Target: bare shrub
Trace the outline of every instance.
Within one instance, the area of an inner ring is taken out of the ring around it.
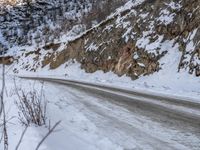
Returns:
[[[48,131],[45,135],[37,145],[35,149],[35,150],[39,150],[40,147],[47,138],[53,133],[56,128],[61,122],[61,121],[56,122],[53,126],[52,128],[50,124],[50,119],[48,125],[46,123],[47,118],[46,116],[47,102],[46,102],[43,90],[43,84],[40,92],[36,91],[38,90],[33,90],[28,92],[24,92],[24,90],[20,89],[18,89],[14,79],[16,93],[18,97],[18,101],[15,102],[20,112],[19,113],[19,118],[22,124],[26,126],[23,132],[22,133],[20,138],[15,149],[16,150],[18,150],[22,142],[28,128],[30,124],[34,124],[38,126],[41,126],[46,125],[46,127],[48,127]]]
[[[18,96],[18,101],[15,102],[19,110],[19,118],[22,124],[26,125],[27,126],[30,124],[34,124],[38,126],[41,126],[46,125],[46,119],[47,121],[46,113],[47,103],[44,96],[43,91],[43,89],[42,88],[40,93],[35,90],[27,92],[25,92],[22,90],[19,91],[16,87],[16,92]]]

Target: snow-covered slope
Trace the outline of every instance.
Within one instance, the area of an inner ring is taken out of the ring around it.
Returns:
[[[123,3],[127,0],[118,1],[120,0],[115,1],[111,7],[104,12],[105,5],[106,6],[114,1],[103,0],[99,1],[93,0],[47,0],[36,0],[30,1],[25,2],[19,1],[10,3],[7,1],[0,5],[1,14],[0,17],[0,33],[6,41],[7,43],[3,42],[0,38],[0,47],[2,47],[6,50],[14,46],[33,45],[41,45],[50,42],[55,42],[61,39],[66,34],[71,30],[74,34],[78,34],[88,28],[102,20],[105,19],[106,15],[109,15],[113,9],[114,9],[121,3]],[[73,30],[75,25],[79,30]]]
[[[8,54],[13,55],[17,58],[14,69],[15,73],[39,74],[63,76],[72,79],[83,79],[96,82],[101,81],[116,83],[129,87],[136,87],[152,89],[159,91],[167,91],[170,93],[180,91],[180,94],[184,93],[191,96],[193,92],[198,96],[199,80],[199,67],[200,53],[199,49],[200,43],[199,12],[199,1],[193,1],[192,6],[188,0],[171,1],[163,1],[155,0],[151,1],[141,0],[129,1],[119,8],[101,22],[93,27],[85,31],[81,30],[82,26],[78,25],[73,26],[72,30],[63,35],[61,39],[48,44],[19,47],[14,47],[8,50]],[[132,78],[138,80],[130,82]]]
[[[148,107],[130,105],[130,103],[124,106],[123,102],[118,105],[116,96],[116,102],[112,102],[109,96],[104,96],[88,92],[88,90],[85,91],[79,90],[63,85],[45,82],[25,80],[24,79],[14,78],[8,74],[6,74],[6,85],[5,102],[7,119],[9,119],[7,126],[8,134],[9,150],[14,150],[25,127],[21,125],[20,119],[21,110],[15,105],[19,100],[16,91],[17,89],[20,94],[23,90],[25,94],[31,91],[38,93],[41,93],[42,88],[45,99],[41,99],[47,101],[47,122],[46,126],[52,125],[61,119],[61,122],[54,132],[44,141],[40,148],[42,150],[100,150],[119,150],[130,149],[153,150],[161,148],[165,150],[177,149],[178,150],[198,150],[200,146],[199,128],[197,127],[196,129],[187,122],[185,120],[180,122],[173,118],[166,118],[159,115],[160,113],[156,115],[150,111],[147,111]],[[19,147],[19,150],[35,150],[36,146],[48,131],[48,128],[44,126],[39,127],[32,124],[30,124]],[[3,150],[3,145],[1,142],[0,147]],[[113,75],[109,74],[111,79]],[[10,69],[6,68],[6,72]]]
[[[33,76],[57,78],[97,83],[137,91],[151,92],[155,94],[160,93],[183,97],[190,101],[199,101],[200,93],[200,11],[200,0],[101,0],[35,0],[30,7],[25,3],[1,5],[0,20],[0,52],[7,50],[6,57],[0,55],[0,63],[9,64],[6,68],[6,78],[5,103],[10,150],[15,148],[24,129],[18,118],[21,111],[16,105],[19,100],[16,90],[25,92],[36,91],[40,93],[43,87],[48,105],[47,110],[48,127],[59,120],[63,120],[56,130],[41,146],[41,150],[85,150],[96,150],[153,149],[162,149],[199,150],[200,144],[199,128],[194,122],[188,123],[172,117],[168,114],[163,118],[161,111],[148,111],[149,106],[133,105],[125,107],[122,101],[112,103],[113,99],[108,98],[101,95],[96,95],[54,83],[45,83],[38,81],[29,81],[17,78],[15,76]],[[49,130],[45,127],[36,127],[31,123],[20,146],[20,150],[32,150]],[[32,15],[31,6],[35,10]],[[3,144],[0,144],[0,149],[3,149]],[[2,69],[0,64],[0,75]]]

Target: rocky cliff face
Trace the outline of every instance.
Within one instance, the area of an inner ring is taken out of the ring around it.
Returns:
[[[112,71],[120,76],[125,75],[129,76],[133,79],[136,79],[141,76],[151,74],[162,69],[162,64],[160,64],[160,59],[164,58],[166,54],[175,48],[179,50],[182,55],[177,71],[186,70],[191,74],[195,74],[196,76],[200,76],[200,0],[163,0],[165,1],[157,0],[142,0],[138,1],[130,1],[122,8],[120,10],[98,25],[89,30],[74,40],[64,43],[53,43],[39,48],[33,52],[24,55],[24,58],[34,58],[35,63],[32,65],[24,62],[19,64],[24,68],[28,70],[36,70],[39,65],[43,67],[49,65],[51,69],[54,69],[70,60],[76,61],[81,64],[81,68],[90,73],[94,72],[98,70],[102,70],[105,72]]]

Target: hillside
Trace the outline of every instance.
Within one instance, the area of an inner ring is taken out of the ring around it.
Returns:
[[[0,142],[0,149],[9,150],[37,150],[38,143],[41,150],[161,150],[200,150],[200,134],[199,130],[200,120],[200,21],[200,0],[0,0],[0,94],[0,134],[2,138]]]
[[[129,1],[112,13],[104,20],[100,21],[100,23],[89,29],[86,28],[80,32],[81,27],[76,25],[59,40],[53,42],[49,42],[38,45],[34,44],[30,46],[12,48],[8,51],[8,55],[12,55],[14,50],[16,54],[13,56],[16,58],[14,72],[22,72],[26,71],[38,74],[49,75],[56,74],[59,76],[68,77],[76,79],[80,74],[85,74],[86,78],[99,78],[99,80],[108,80],[108,82],[118,82],[124,84],[130,79],[116,78],[112,74],[113,79],[107,78],[111,72],[119,76],[126,76],[133,80],[140,79],[135,81],[136,86],[143,87],[155,87],[160,91],[168,89],[172,91],[179,89],[185,93],[189,93],[189,88],[181,86],[186,84],[198,93],[198,85],[200,72],[199,63],[200,57],[199,44],[200,46],[199,37],[199,18],[200,14],[199,5],[199,1],[194,1],[191,6],[190,1],[171,1],[161,2],[157,0],[149,2],[150,1]],[[98,74],[99,71],[106,73],[101,75],[102,79]],[[89,75],[86,73],[93,73]],[[128,84],[125,86],[131,86]]]
[[[71,30],[74,34],[78,34],[88,28],[96,24],[102,20],[113,11],[116,7],[125,2],[125,0],[121,1],[115,1],[115,3],[112,7],[108,7],[113,1],[103,0],[97,3],[97,0],[78,0],[80,1],[72,0],[52,0],[48,1],[42,0],[28,1],[28,2],[24,1],[18,1],[10,3],[8,1],[4,1],[4,4],[1,5],[0,28],[0,37],[2,37],[0,42],[0,46],[6,50],[7,50],[15,46],[21,46],[28,45],[30,46],[34,44],[38,46],[46,43],[59,41],[66,34]],[[102,9],[107,7],[106,12]]]

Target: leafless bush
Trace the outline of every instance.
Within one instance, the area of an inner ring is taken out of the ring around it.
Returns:
[[[19,100],[16,103],[20,111],[20,119],[22,123],[26,125],[25,129],[22,133],[20,138],[14,150],[18,150],[20,146],[28,128],[29,124],[33,123],[39,126],[45,125],[46,123],[46,112],[47,104],[44,98],[43,89],[43,85],[40,93],[39,93],[35,90],[26,93],[22,90],[18,90],[16,84],[15,80],[14,80],[16,92],[18,96]],[[0,128],[2,128],[2,134],[0,138],[0,145],[2,140],[4,145],[4,150],[8,150],[8,140],[7,127],[7,123],[6,116],[4,100],[5,79],[5,67],[3,64],[2,75],[2,89],[0,93],[0,121],[2,118],[3,123],[0,122]],[[52,128],[49,123],[49,130],[46,134],[41,140],[36,147],[35,150],[39,150],[40,147],[45,140],[54,132],[55,128],[59,125],[61,121],[56,122]]]
[[[18,96],[18,100],[16,102],[17,107],[18,105],[19,113],[19,118],[22,124],[26,125],[27,126],[30,124],[34,124],[38,126],[41,126],[46,124],[46,118],[47,120],[46,113],[47,103],[45,100],[44,94],[43,93],[43,88],[39,94],[36,90],[30,91],[26,93],[22,90],[19,91],[16,87],[16,92]]]
[[[19,109],[19,118],[22,124],[23,124],[26,126],[23,132],[22,133],[20,138],[15,149],[16,150],[18,150],[22,142],[28,128],[30,124],[34,124],[38,126],[46,125],[48,128],[49,129],[47,133],[46,134],[37,145],[35,149],[36,150],[38,150],[45,140],[53,133],[56,128],[61,122],[61,121],[56,122],[53,126],[52,128],[49,122],[48,126],[46,123],[47,118],[46,115],[47,101],[46,103],[45,98],[43,90],[43,84],[40,92],[37,92],[37,90],[33,90],[25,93],[24,90],[20,89],[18,89],[14,80],[15,85],[15,89],[18,97],[18,101],[16,101],[16,103]]]

